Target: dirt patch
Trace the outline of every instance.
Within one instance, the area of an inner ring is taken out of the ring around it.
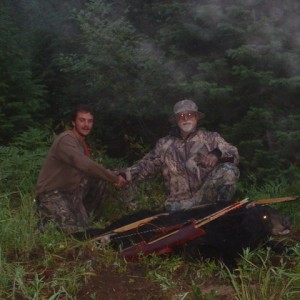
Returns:
[[[208,297],[217,300],[235,300],[234,292],[230,284],[215,278],[204,281],[198,286],[192,279],[192,275],[183,275],[187,270],[183,267],[175,272],[172,277],[172,281],[175,283],[174,286],[167,288],[164,287],[163,282],[159,283],[147,278],[147,268],[138,262],[135,262],[126,264],[126,270],[122,271],[122,267],[116,265],[107,267],[102,266],[94,269],[94,275],[89,277],[86,281],[83,287],[77,295],[77,299],[96,299],[119,300],[132,300],[130,299],[148,300],[189,299],[209,299]]]
[[[165,299],[165,298],[160,289],[159,284],[149,281],[146,277],[146,270],[138,264],[131,264],[127,266],[126,273],[118,270],[118,267],[100,267],[95,270],[95,275],[90,277],[83,288],[78,294],[78,299],[99,299],[116,300],[139,299]]]

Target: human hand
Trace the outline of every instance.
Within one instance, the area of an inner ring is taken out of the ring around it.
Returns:
[[[126,183],[127,185],[127,181],[122,175],[118,175],[118,182],[114,184],[114,187],[118,189],[122,188]]]
[[[200,164],[205,167],[211,167],[211,168],[215,167],[219,160],[217,156],[211,153],[210,152],[207,156],[203,156],[201,159]]]

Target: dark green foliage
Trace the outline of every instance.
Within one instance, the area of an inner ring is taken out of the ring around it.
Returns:
[[[46,154],[51,143],[49,136],[49,131],[31,128],[20,136],[16,137],[10,146],[4,146],[0,147],[0,188],[3,193],[11,193],[13,199],[18,201],[20,194],[29,193],[34,197],[34,190],[39,170]]]
[[[0,42],[1,46],[0,51],[0,104],[0,142],[7,143],[15,135],[27,129],[31,126],[36,126],[35,117],[41,117],[40,113],[42,112],[45,105],[42,100],[44,92],[43,85],[33,79],[31,69],[31,61],[24,45],[23,37],[9,13],[9,9],[4,4],[0,4]]]
[[[144,134],[144,139],[151,143],[152,137],[148,138],[146,134],[152,135],[153,128],[152,124],[166,112],[168,107],[164,96],[168,90],[165,84],[169,80],[168,73],[161,68],[161,64],[164,64],[164,57],[150,55],[155,51],[151,43],[136,30],[119,10],[116,4],[112,3],[108,4],[103,1],[96,1],[88,4],[86,10],[79,11],[75,18],[81,30],[80,41],[81,52],[62,54],[59,61],[61,70],[72,79],[65,88],[67,88],[70,96],[70,103],[77,103],[83,100],[94,105],[97,112],[96,124],[98,128],[98,135],[105,140],[111,150],[116,153],[124,141],[125,134],[136,136]]]

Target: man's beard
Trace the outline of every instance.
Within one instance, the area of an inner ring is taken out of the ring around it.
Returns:
[[[195,127],[193,122],[186,122],[180,125],[179,126],[182,131],[186,133],[189,133],[193,131]]]

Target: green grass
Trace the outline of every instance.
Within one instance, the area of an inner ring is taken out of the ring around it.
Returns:
[[[253,252],[245,251],[238,269],[234,273],[227,268],[227,272],[235,291],[236,299],[241,300],[249,300],[258,299],[267,300],[290,299],[297,299],[300,295],[299,285],[300,279],[299,266],[300,268],[299,262],[293,266],[288,265],[290,257],[280,258],[278,265],[274,266],[271,262],[270,251],[268,250],[261,253],[258,251]]]

